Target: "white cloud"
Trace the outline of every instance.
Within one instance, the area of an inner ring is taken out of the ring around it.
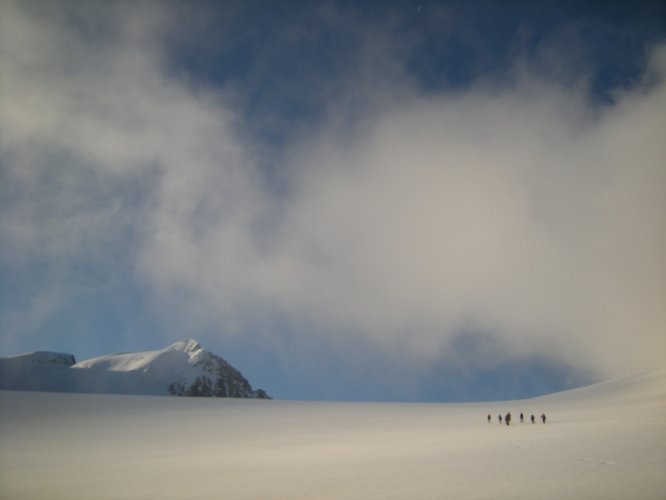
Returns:
[[[540,82],[525,71],[512,88],[492,91],[479,87],[451,96],[424,96],[401,80],[396,93],[386,92],[351,123],[332,104],[330,124],[289,146],[288,165],[281,166],[290,188],[286,197],[269,194],[257,169],[253,151],[233,131],[234,112],[222,93],[194,89],[166,73],[157,41],[163,25],[145,26],[141,13],[118,11],[117,27],[130,17],[143,29],[129,29],[101,46],[86,48],[74,32],[8,4],[13,30],[3,34],[2,88],[7,89],[1,111],[3,168],[21,195],[2,211],[2,231],[16,267],[27,268],[35,258],[56,260],[59,255],[90,258],[114,270],[114,249],[125,248],[128,230],[138,235],[130,252],[119,256],[172,309],[228,332],[266,325],[275,311],[289,318],[295,328],[310,328],[312,337],[339,329],[347,340],[359,334],[425,359],[438,357],[449,341],[468,325],[494,334],[515,353],[548,352],[585,367],[613,374],[663,362],[666,243],[663,228],[666,152],[659,138],[666,126],[663,50],[654,52],[648,84],[619,97],[616,105],[595,112],[580,92]],[[350,88],[350,103],[373,88],[361,84]],[[146,183],[145,195],[137,201],[128,194],[137,183]]]
[[[344,318],[377,336],[403,335],[410,329],[410,339],[430,350],[450,338],[467,322],[477,322],[519,348],[552,350],[572,360],[609,371],[635,369],[662,361],[663,349],[664,249],[663,219],[666,153],[657,136],[664,130],[664,88],[662,80],[651,88],[621,97],[617,105],[595,118],[579,96],[545,86],[494,94],[473,91],[456,99],[424,98],[415,104],[387,111],[369,133],[362,135],[351,150],[339,148],[315,152],[304,170],[312,172],[312,164],[319,164],[301,202],[293,208],[298,226],[291,239],[300,243],[298,262],[324,258],[331,273],[311,273],[310,291],[304,295],[309,307]]]

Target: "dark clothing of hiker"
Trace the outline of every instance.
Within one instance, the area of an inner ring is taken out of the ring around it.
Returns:
[[[502,423],[502,415],[500,415],[502,414],[498,415],[498,419],[500,424]]]
[[[547,415],[543,414],[541,415],[541,419],[544,425],[546,422],[546,416]]]
[[[505,417],[505,422],[507,426],[510,425],[511,418],[511,414],[509,413],[507,413]]]
[[[534,415],[531,415],[531,423],[533,424],[535,423],[535,419]]]
[[[492,422],[491,421],[491,416],[492,415],[488,414],[487,419],[488,423]]]
[[[524,423],[524,416],[522,412],[521,411],[520,418],[520,422],[523,423]]]

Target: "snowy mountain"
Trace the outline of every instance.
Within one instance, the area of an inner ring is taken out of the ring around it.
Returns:
[[[0,389],[11,390],[27,390],[68,392],[162,395],[271,399],[262,389],[254,390],[241,373],[222,358],[202,348],[194,339],[183,339],[161,350],[133,353],[105,355],[76,363],[74,355],[41,351],[16,356],[0,358]]]

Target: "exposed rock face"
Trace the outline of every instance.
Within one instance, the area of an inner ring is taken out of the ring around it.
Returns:
[[[203,373],[196,376],[193,380],[182,377],[168,385],[169,394],[180,396],[249,398],[270,399],[266,393],[260,389],[255,391],[241,373],[222,358],[202,349],[197,342],[190,339],[169,346],[177,350],[181,350],[189,355],[189,362],[192,367],[200,369]]]

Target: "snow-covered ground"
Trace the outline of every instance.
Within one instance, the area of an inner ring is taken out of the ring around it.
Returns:
[[[629,378],[530,400],[499,403],[441,404],[328,403],[18,392],[0,392],[0,499],[148,499],[396,498],[589,499],[666,499],[666,369]],[[548,416],[547,425],[518,422],[519,413]],[[497,424],[497,414],[511,411],[514,421],[510,427]],[[488,412],[494,416],[491,425],[486,422]]]

